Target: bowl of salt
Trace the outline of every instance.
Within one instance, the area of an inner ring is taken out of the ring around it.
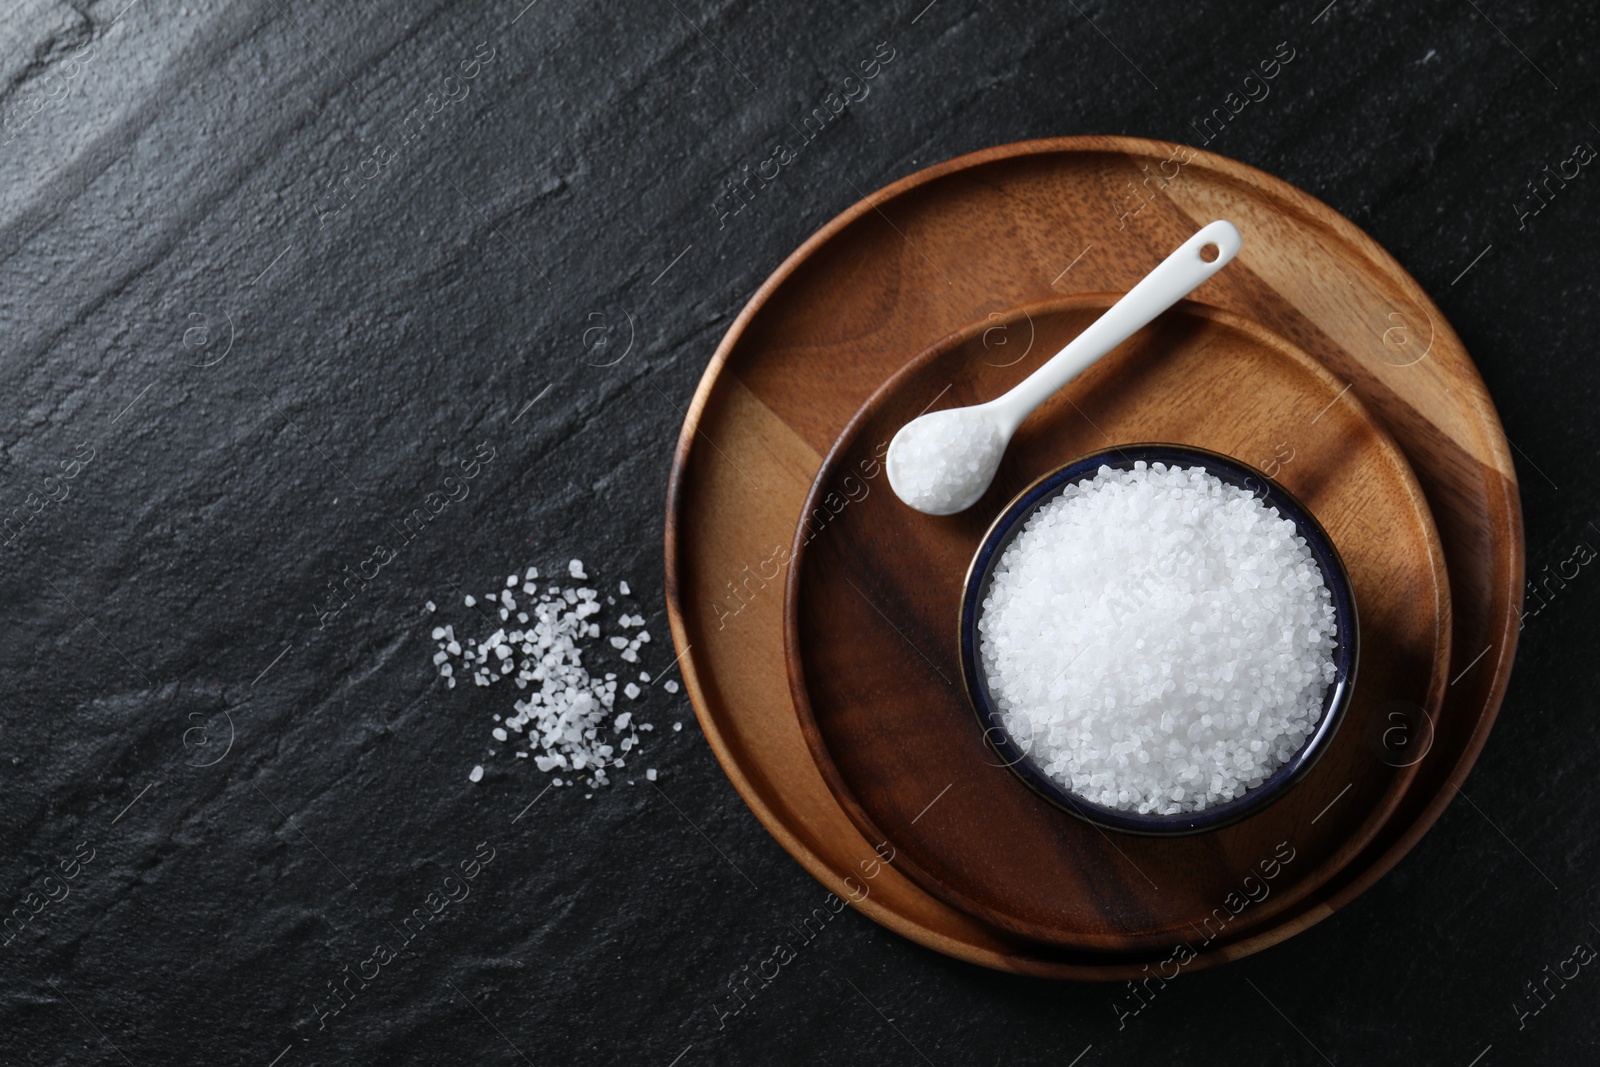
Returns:
[[[1236,823],[1279,799],[1307,775],[1334,738],[1353,694],[1360,644],[1354,591],[1336,548],[1313,515],[1282,486],[1229,456],[1191,446],[1152,443],[1119,446],[1083,456],[1047,474],[1017,495],[990,526],[971,561],[962,594],[958,641],[964,685],[993,752],[1034,791],[1064,810],[1103,828],[1144,835],[1191,835]]]

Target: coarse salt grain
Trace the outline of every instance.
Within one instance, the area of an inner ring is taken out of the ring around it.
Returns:
[[[1245,794],[1295,754],[1319,722],[1327,689],[1334,677],[1335,618],[1330,594],[1306,542],[1291,523],[1245,490],[1226,484],[1200,467],[1184,469],[1140,462],[1127,472],[1102,465],[1094,478],[1069,486],[1033,513],[1002,554],[985,594],[978,624],[983,671],[1008,733],[1042,771],[1089,801],[1120,810],[1159,814],[1198,811]]]

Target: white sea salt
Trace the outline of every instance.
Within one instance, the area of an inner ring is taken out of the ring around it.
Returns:
[[[885,461],[895,493],[910,506],[932,514],[945,514],[969,505],[987,487],[1006,442],[990,417],[963,407],[934,412],[909,423],[893,438]]]
[[[1008,733],[1044,772],[1089,801],[1120,810],[1161,814],[1204,810],[1259,785],[1299,749],[1321,717],[1324,697],[1334,675],[1335,623],[1331,597],[1309,548],[1292,523],[1252,495],[1198,468],[1182,469],[1140,462],[1129,472],[1102,466],[1093,478],[1070,486],[1031,515],[996,565],[978,620],[982,667]]]
[[[584,783],[589,788],[611,784],[606,768],[622,764],[616,753],[634,749],[652,724],[638,721],[637,711],[611,715],[619,696],[617,672],[591,673],[584,658],[606,647],[628,663],[637,663],[641,640],[617,636],[603,643],[599,624],[589,620],[603,611],[596,589],[550,585],[543,594],[530,584],[522,584],[520,605],[512,596],[512,587],[537,577],[537,568],[528,567],[522,580],[514,572],[507,577],[505,588],[484,594],[483,600],[500,607],[502,624],[484,637],[457,636],[453,625],[431,627],[433,662],[448,688],[454,688],[456,670],[482,688],[510,677],[519,692],[504,720],[497,714],[490,732],[495,742],[526,746],[510,755],[531,759],[541,772],[574,772],[572,777],[553,779],[555,785]],[[572,560],[567,568],[573,578],[587,580],[581,560]],[[626,682],[621,695],[637,700],[643,692],[635,682]],[[473,783],[481,780],[484,768],[479,764],[468,776]],[[471,609],[478,600],[465,594],[462,602]],[[518,611],[515,624],[507,619],[511,610]],[[632,671],[647,680],[650,675],[634,667]],[[483,616],[473,611],[469,620],[481,621]]]

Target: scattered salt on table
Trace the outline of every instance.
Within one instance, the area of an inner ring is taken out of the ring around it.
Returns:
[[[624,765],[619,754],[636,748],[642,731],[652,730],[652,724],[636,722],[632,711],[616,715],[608,733],[605,725],[619,695],[617,673],[591,674],[584,664],[587,642],[601,640],[600,624],[590,619],[603,611],[598,592],[591,588],[550,585],[542,594],[533,583],[539,571],[530,565],[521,576],[508,574],[504,589],[485,593],[481,599],[497,607],[504,624],[483,638],[456,637],[453,625],[432,628],[437,672],[454,689],[458,670],[478,687],[490,686],[508,677],[526,696],[512,703],[513,712],[490,732],[496,742],[506,743],[513,733],[526,748],[512,753],[515,758],[531,758],[541,772],[576,771],[589,788],[611,784],[606,770]],[[648,634],[641,632],[633,640],[617,635],[607,642],[626,663],[636,664]],[[637,700],[643,692],[636,682],[621,683],[622,695]],[[573,559],[567,567],[573,579],[587,580],[582,561]],[[643,615],[622,616],[621,626],[643,626]],[[476,766],[468,777],[475,783],[483,777],[483,765]],[[463,594],[464,606],[475,609],[480,598]],[[577,785],[577,778],[554,778],[552,785]],[[625,596],[632,590],[622,581],[618,586]],[[511,595],[520,585],[521,604]],[[641,680],[649,681],[649,672],[637,671]]]

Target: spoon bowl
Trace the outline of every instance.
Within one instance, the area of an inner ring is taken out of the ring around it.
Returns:
[[[986,404],[931,412],[907,424],[895,435],[886,458],[886,467],[892,487],[901,499],[925,514],[941,516],[955,514],[973,505],[986,491],[994,478],[1011,433]]]

